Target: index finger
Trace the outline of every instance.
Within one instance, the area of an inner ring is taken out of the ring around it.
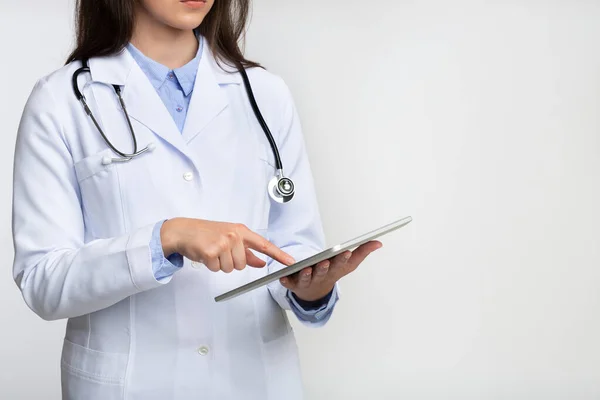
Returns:
[[[243,230],[242,236],[245,246],[255,250],[270,257],[276,261],[288,266],[294,264],[295,260],[293,257],[282,250],[265,238],[250,230]]]

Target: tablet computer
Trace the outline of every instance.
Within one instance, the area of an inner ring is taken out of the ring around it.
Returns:
[[[409,216],[388,224],[350,240],[332,247],[303,260],[297,262],[289,266],[244,285],[215,297],[215,301],[219,302],[233,298],[284,277],[298,272],[307,267],[316,265],[320,262],[331,258],[348,250],[352,250],[363,244],[402,227],[406,225],[412,221],[412,217]]]

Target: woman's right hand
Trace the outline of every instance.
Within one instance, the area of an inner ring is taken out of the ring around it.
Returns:
[[[229,273],[234,270],[241,270],[248,266],[259,268],[263,267],[267,264],[255,255],[250,249],[260,252],[285,265],[290,265],[295,262],[293,258],[263,237],[252,231],[242,224],[229,223],[186,218],[176,218],[165,221],[161,229],[161,240],[165,257],[177,252],[190,260],[203,263],[208,269],[215,272],[222,271]]]

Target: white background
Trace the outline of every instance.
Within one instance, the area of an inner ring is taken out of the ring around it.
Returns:
[[[246,53],[286,80],[297,101],[312,162],[328,241],[331,245],[401,216],[412,215],[414,222],[384,239],[384,248],[371,256],[356,273],[342,280],[342,299],[328,327],[313,331],[295,324],[309,399],[600,399],[600,2],[594,0],[498,1],[323,0],[319,1],[256,0]],[[4,145],[0,147],[0,248],[5,262],[1,276],[0,399],[60,399],[59,356],[65,322],[44,322],[27,309],[12,279],[11,188],[13,147],[20,113],[35,80],[61,66],[72,43],[72,2],[56,0],[0,1],[1,61],[0,131]]]

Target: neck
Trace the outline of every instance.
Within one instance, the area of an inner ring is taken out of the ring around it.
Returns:
[[[198,42],[193,30],[182,30],[176,29],[158,21],[148,14],[140,7],[138,7],[131,43],[144,54],[148,57],[166,66],[171,69],[176,69],[186,64],[195,57],[198,49]]]

